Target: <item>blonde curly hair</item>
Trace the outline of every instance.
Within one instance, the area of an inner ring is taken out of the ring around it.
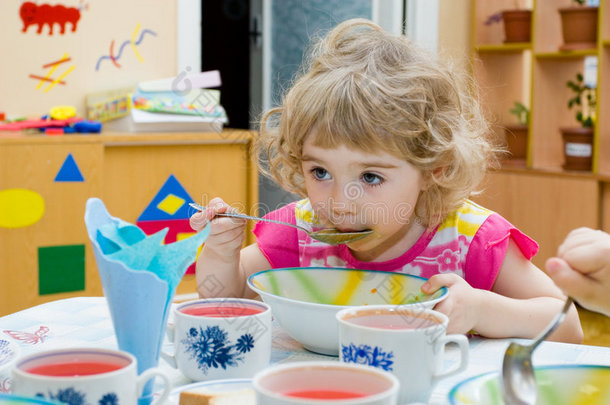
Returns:
[[[496,149],[488,138],[489,130],[487,121],[483,118],[478,102],[472,95],[473,88],[464,80],[460,80],[431,54],[419,48],[406,38],[385,32],[377,25],[365,19],[352,19],[339,24],[313,46],[299,74],[285,96],[281,106],[270,110],[262,116],[255,149],[261,171],[289,191],[306,197],[301,162],[304,139],[312,133],[316,146],[332,148],[342,144],[365,151],[385,151],[405,160],[420,170],[427,185],[419,196],[415,212],[418,218],[425,226],[434,227],[474,192],[490,165],[497,163]]]

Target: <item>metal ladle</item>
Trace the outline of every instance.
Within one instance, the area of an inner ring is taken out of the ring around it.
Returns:
[[[535,405],[537,397],[537,386],[532,361],[532,354],[536,347],[553,332],[564,319],[573,301],[569,296],[562,309],[542,332],[536,337],[532,343],[526,345],[514,342],[510,343],[505,353],[502,366],[502,393],[504,401],[508,405]]]
[[[352,232],[340,232],[339,230],[332,228],[327,228],[316,231],[310,231],[298,225],[289,223],[287,222],[235,213],[216,213],[217,216],[231,217],[259,221],[264,221],[288,226],[299,229],[306,233],[309,236],[314,239],[331,245],[344,244],[350,243],[372,234],[373,230],[367,230]],[[188,205],[197,210],[202,211],[207,208],[195,203],[191,203]]]

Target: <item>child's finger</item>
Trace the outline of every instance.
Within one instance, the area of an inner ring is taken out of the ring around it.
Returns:
[[[208,222],[207,218],[203,212],[199,211],[191,216],[189,219],[189,223],[192,229],[198,232],[202,230],[206,225]]]
[[[435,292],[444,286],[449,287],[454,284],[456,281],[455,277],[459,277],[454,274],[438,274],[433,276],[426,282],[422,285],[421,290],[427,294],[431,294]]]

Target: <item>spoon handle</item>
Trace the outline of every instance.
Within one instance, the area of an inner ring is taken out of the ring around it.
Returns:
[[[568,297],[566,300],[564,305],[561,311],[557,314],[546,328],[546,329],[541,332],[535,339],[532,345],[532,349],[536,348],[539,344],[549,336],[563,321],[566,315],[566,314],[573,302],[572,298]]]
[[[224,213],[216,213],[216,216],[232,217],[234,218],[247,219],[257,221],[262,221],[274,223],[294,227],[292,228],[303,229],[297,225],[282,221],[272,219],[250,216],[245,214],[226,212]],[[198,209],[196,210],[202,211],[206,209],[206,207],[200,205],[195,203],[188,204],[193,208]]]

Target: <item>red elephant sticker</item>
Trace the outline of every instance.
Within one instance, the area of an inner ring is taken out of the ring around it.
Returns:
[[[24,25],[22,31],[25,33],[31,25],[38,25],[37,34],[41,34],[44,24],[49,25],[49,35],[53,35],[53,28],[54,24],[60,24],[60,34],[64,35],[67,22],[72,25],[72,32],[76,31],[78,22],[80,18],[80,10],[73,7],[66,7],[62,5],[54,5],[44,4],[38,5],[32,2],[24,2],[20,8],[20,16]]]

